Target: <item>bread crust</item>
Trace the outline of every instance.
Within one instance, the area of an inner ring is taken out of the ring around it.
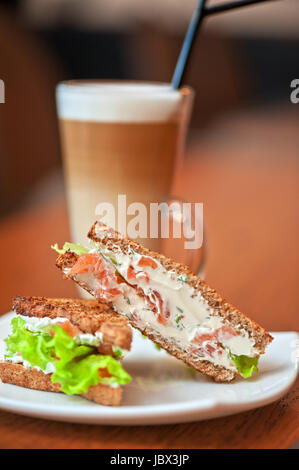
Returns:
[[[60,388],[60,384],[51,382],[51,374],[46,374],[39,370],[32,368],[27,370],[23,365],[11,363],[7,361],[0,361],[0,378],[3,383],[8,383],[26,388],[57,393],[61,392]],[[88,392],[81,395],[87,399],[102,405],[115,406],[119,406],[121,403],[122,395],[122,391],[121,387],[114,388],[106,384],[99,384],[89,388]]]
[[[188,365],[193,367],[202,373],[212,378],[217,382],[230,382],[236,378],[238,374],[221,366],[216,366],[208,361],[195,361],[189,353],[177,347],[176,343],[167,342],[162,338],[158,336],[154,331],[148,328],[146,329],[141,329],[132,317],[130,320],[132,326],[139,330],[142,334],[146,336],[156,344],[178,359],[182,360]],[[74,276],[65,276],[65,279],[72,280],[92,295],[96,295],[85,283],[80,281]],[[63,257],[67,255],[69,261],[71,253],[65,253],[65,255],[60,255],[61,257],[58,264],[58,267],[63,270]]]
[[[271,335],[259,325],[230,304],[218,294],[215,290],[210,287],[187,267],[161,254],[152,251],[144,247],[138,243],[123,236],[103,224],[96,222],[89,231],[88,236],[91,240],[106,246],[111,252],[116,252],[120,249],[124,253],[130,254],[131,248],[137,253],[144,256],[149,256],[158,261],[167,270],[173,271],[178,275],[183,275],[187,277],[186,283],[195,290],[194,296],[200,293],[203,299],[214,311],[214,315],[221,317],[228,324],[232,326],[238,326],[246,330],[250,338],[254,339],[254,345],[261,355],[264,353],[266,347],[273,339]],[[215,365],[207,360],[196,360],[189,352],[182,350],[175,342],[167,341],[151,329],[147,328],[142,330],[135,321],[134,317],[129,320],[132,326],[138,329],[145,335],[161,347],[177,358],[183,360],[186,364],[190,365],[199,371],[219,382],[230,382],[236,378],[239,374],[222,366]],[[75,253],[67,252],[58,257],[56,261],[56,266],[62,270],[67,268],[71,268],[75,263],[78,257]],[[77,280],[75,275],[65,276],[66,280],[70,278],[94,296],[95,294],[85,283]],[[101,231],[97,230],[97,226]]]
[[[100,303],[95,300],[69,299],[60,299],[40,297],[32,297],[16,296],[13,301],[13,311],[19,315],[31,317],[44,317],[55,318],[60,317],[67,318],[71,324],[78,328],[79,332],[93,334],[97,332],[102,333],[103,342],[99,347],[99,352],[103,354],[113,355],[112,345],[130,351],[132,339],[132,331],[126,318],[120,315],[116,314],[112,308],[105,304]]]
[[[118,248],[124,253],[129,253],[131,248],[138,254],[151,257],[156,260],[167,270],[173,271],[178,275],[183,275],[187,277],[186,283],[196,291],[200,293],[202,297],[206,302],[214,311],[216,315],[221,317],[232,326],[239,325],[247,331],[250,337],[254,339],[256,349],[262,354],[267,346],[274,338],[263,328],[221,297],[218,293],[205,282],[192,272],[188,267],[169,258],[163,255],[150,250],[136,242],[125,237],[100,222],[95,222],[89,231],[88,236],[91,240],[104,245],[113,252],[116,252]]]

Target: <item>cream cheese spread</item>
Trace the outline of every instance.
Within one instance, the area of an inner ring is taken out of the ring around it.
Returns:
[[[46,317],[34,317],[22,316],[21,317],[25,322],[25,328],[33,332],[50,332],[51,328],[51,325],[62,324],[69,321],[69,319],[61,317],[52,318]],[[75,336],[74,339],[78,344],[82,344],[97,347],[103,342],[103,336],[101,332],[96,332],[94,335],[86,333],[83,333]]]
[[[178,276],[174,271],[168,271],[155,259],[138,254],[132,250],[130,254],[123,253],[118,246],[113,252],[104,245],[98,244],[97,249],[93,249],[89,252],[100,252],[127,282],[117,286],[121,293],[113,298],[113,304],[116,311],[130,318],[134,314],[134,320],[143,331],[149,329],[159,336],[177,343],[196,360],[208,360],[216,365],[221,365],[229,369],[236,371],[235,363],[228,357],[228,353],[253,357],[258,354],[254,346],[254,341],[241,326],[234,326],[233,334],[228,334],[227,330],[232,330],[224,320],[214,312],[202,295],[186,283],[185,275]],[[97,294],[99,287],[98,280],[90,268],[88,273],[77,274],[74,276]],[[167,312],[167,318],[161,322],[157,321],[157,316],[151,307],[156,303],[158,308],[159,298],[163,300],[163,305]],[[147,266],[140,262],[141,258],[148,258],[153,261],[155,267]],[[136,287],[141,288],[149,302],[142,296],[138,295]],[[135,279],[128,278],[129,267],[135,273]],[[209,335],[206,340],[200,341],[200,345],[197,345],[197,337],[206,338],[201,335]],[[211,356],[211,344],[215,350]],[[66,275],[69,270],[65,270]]]
[[[54,373],[57,370],[52,362],[48,362],[45,369],[44,370],[37,366],[32,366],[29,362],[22,358],[23,357],[19,354],[15,353],[14,355],[10,357],[6,357],[5,361],[11,362],[17,364],[22,364],[26,369],[30,369],[32,368],[43,372],[46,374]]]

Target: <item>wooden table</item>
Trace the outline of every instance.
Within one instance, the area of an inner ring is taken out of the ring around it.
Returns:
[[[177,183],[176,192],[188,199],[204,202],[205,221],[208,228],[208,250],[207,281],[250,316],[272,331],[298,329],[298,203],[298,181],[296,175],[297,160],[290,155],[276,158],[272,151],[262,157],[258,152],[247,149],[240,159],[238,146],[233,150],[223,151],[221,157],[210,146],[201,145],[201,158],[192,158],[192,151],[187,161],[185,173]],[[299,437],[298,422],[298,399],[299,381],[285,397],[270,405],[229,417],[188,424],[140,427],[94,426],[54,422],[24,417],[0,411],[0,448],[280,448],[287,448],[293,445]],[[66,210],[63,196],[59,196],[41,207],[11,216],[0,224],[0,239],[2,268],[0,272],[0,310],[3,314],[10,309],[11,299],[14,295],[75,296],[76,292],[71,282],[63,281],[59,272],[54,266],[55,255],[49,248],[51,243],[56,242],[60,244],[69,239]]]

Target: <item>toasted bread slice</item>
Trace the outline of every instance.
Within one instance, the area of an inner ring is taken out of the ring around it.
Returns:
[[[13,302],[13,310],[16,314],[24,316],[55,319],[56,318],[63,318],[67,319],[75,330],[77,334],[87,334],[94,335],[99,332],[102,338],[102,342],[98,348],[100,353],[114,356],[114,347],[129,351],[131,347],[132,337],[132,331],[126,318],[120,315],[116,315],[113,309],[107,305],[100,303],[95,300],[69,299],[54,299],[42,297],[26,297],[16,296]]]
[[[92,226],[88,236],[96,244],[104,265],[108,263],[107,270],[112,280],[111,269],[124,280],[118,289],[121,293],[110,300],[109,304],[119,313],[127,316],[131,324],[171,354],[219,382],[230,382],[241,373],[233,358],[249,357],[254,361],[259,355],[264,353],[266,346],[274,339],[264,329],[227,302],[214,290],[185,266],[160,254],[151,251],[136,242],[124,237],[105,225],[98,222]],[[99,290],[91,271],[87,274],[79,273],[72,273],[72,267],[77,263],[78,255],[69,251],[58,257],[56,264],[64,273],[67,278],[71,278],[94,296],[99,296]]]
[[[4,361],[0,361],[0,378],[2,382],[36,390],[52,392],[60,392],[60,384],[51,382],[51,374],[46,374],[43,372],[34,368],[28,369],[20,364],[16,364]],[[99,384],[89,388],[88,392],[82,395],[85,398],[94,401],[99,404],[105,405],[116,406],[120,405],[122,396],[122,388],[120,387],[115,388],[105,384]]]

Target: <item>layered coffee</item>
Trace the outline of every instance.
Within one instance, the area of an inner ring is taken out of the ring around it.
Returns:
[[[187,89],[178,91],[165,84],[154,84],[107,82],[69,82],[58,85],[57,99],[66,181],[72,235],[74,242],[84,242],[89,228],[95,218],[95,209],[98,204],[104,202],[112,203],[117,210],[118,194],[126,195],[127,203],[140,202],[148,206],[152,202],[161,202],[170,194],[173,175],[178,163],[183,144],[184,136],[190,109],[191,91]]]

